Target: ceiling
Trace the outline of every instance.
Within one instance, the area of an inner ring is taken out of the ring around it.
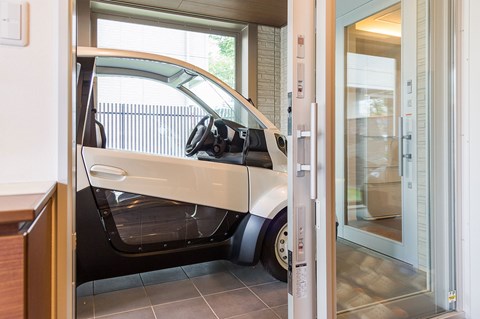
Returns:
[[[102,2],[123,5],[127,5],[149,9],[159,10],[196,16],[207,17],[218,19],[278,27],[286,26],[287,22],[287,0],[102,0]]]

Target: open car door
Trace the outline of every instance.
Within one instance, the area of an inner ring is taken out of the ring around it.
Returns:
[[[194,75],[175,65],[156,61],[126,58],[93,57],[82,62],[92,66],[92,76],[83,84],[84,98],[88,98],[88,102],[84,103],[85,121],[83,128],[81,160],[90,184],[105,232],[114,248],[121,252],[130,253],[162,251],[185,248],[224,240],[230,237],[248,210],[248,175],[246,166],[200,160],[184,157],[186,140],[197,122],[207,113],[186,90],[179,87]],[[89,81],[88,95],[86,87]]]

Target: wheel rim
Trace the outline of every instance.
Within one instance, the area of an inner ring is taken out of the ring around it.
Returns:
[[[288,235],[287,224],[285,224],[280,230],[277,235],[276,237],[275,244],[275,253],[278,263],[285,269],[287,269],[288,261],[287,239]]]

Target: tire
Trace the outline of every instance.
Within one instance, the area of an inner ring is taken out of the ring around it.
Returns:
[[[287,229],[287,209],[285,208],[273,219],[266,233],[263,244],[261,257],[261,261],[265,269],[275,278],[286,283],[287,279],[288,256],[287,243],[288,230]]]

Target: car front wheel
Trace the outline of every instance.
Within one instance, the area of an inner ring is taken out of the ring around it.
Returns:
[[[261,260],[264,267],[272,276],[279,280],[286,282],[287,280],[288,255],[287,242],[288,234],[287,223],[287,208],[281,211],[271,223],[265,236],[263,244]]]

